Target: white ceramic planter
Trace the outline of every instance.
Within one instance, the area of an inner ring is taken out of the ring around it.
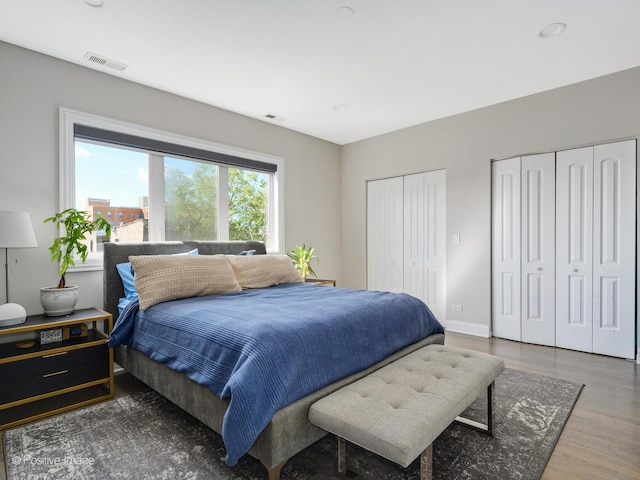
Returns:
[[[42,287],[40,290],[40,298],[42,306],[43,306],[45,315],[50,316],[60,316],[72,313],[75,309],[78,297],[78,287],[74,285],[72,286],[65,286],[64,288],[48,287]]]

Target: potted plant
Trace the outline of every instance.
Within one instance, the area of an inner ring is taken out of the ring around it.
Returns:
[[[314,260],[318,261],[317,257],[314,254],[314,247],[307,247],[304,243],[302,246],[296,245],[292,251],[287,254],[292,260],[296,268],[300,273],[302,279],[306,281],[308,274],[318,277],[311,266],[311,261]]]
[[[74,311],[78,296],[78,287],[74,285],[70,286],[66,285],[65,274],[69,266],[74,266],[78,257],[84,263],[89,252],[88,247],[84,242],[86,234],[98,230],[103,230],[108,239],[111,229],[110,225],[102,216],[92,219],[88,212],[78,210],[74,208],[70,208],[57,213],[52,217],[44,219],[44,223],[53,222],[60,234],[49,248],[51,260],[59,262],[60,281],[56,287],[41,287],[41,302],[46,315],[51,316],[66,315]]]

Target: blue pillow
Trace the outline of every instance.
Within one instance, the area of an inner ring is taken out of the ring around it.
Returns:
[[[136,296],[137,292],[134,285],[134,273],[130,262],[124,262],[116,265],[117,270],[121,278],[124,290],[125,296],[128,300]]]
[[[238,254],[236,255],[241,256],[249,256],[257,254],[255,249],[252,250],[248,250],[242,251]]]
[[[134,284],[134,272],[130,262],[126,262],[115,265],[121,279],[123,286],[125,297],[119,299],[118,308],[121,313],[131,299],[135,298],[138,294]],[[185,253],[177,254],[178,255],[198,255],[199,253],[197,248]]]
[[[126,262],[115,265],[120,276],[123,286],[125,297],[119,299],[118,306],[119,313],[121,313],[130,301],[138,295],[134,285],[134,274],[130,262]]]

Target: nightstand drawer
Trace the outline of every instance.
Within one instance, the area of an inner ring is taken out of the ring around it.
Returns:
[[[8,403],[51,392],[105,378],[110,376],[108,348],[106,344],[84,349],[68,351],[65,355],[54,356],[47,358],[40,357],[26,361],[20,362],[19,366],[28,363],[28,372],[20,368],[18,372],[11,372],[11,381],[2,374],[9,371],[10,364],[3,364],[0,373],[0,403]]]
[[[17,362],[13,362],[0,364],[0,389],[4,388],[4,384],[31,377],[44,375],[61,370],[75,368],[84,364],[93,364],[108,361],[108,348],[106,344],[86,348],[69,350],[68,351],[51,354],[44,352],[40,356]]]

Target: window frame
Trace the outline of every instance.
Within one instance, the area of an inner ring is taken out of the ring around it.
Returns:
[[[274,212],[272,237],[268,243],[267,248],[268,253],[284,252],[284,157],[253,151],[139,125],[73,110],[61,106],[59,116],[60,127],[59,158],[60,167],[59,172],[60,195],[59,200],[59,211],[72,207],[79,208],[75,204],[75,146],[74,125],[78,124],[152,139],[249,159],[275,164],[278,170],[273,174],[273,184],[270,193],[270,211]],[[85,263],[78,263],[67,270],[71,272],[103,270],[102,252],[90,254]]]

